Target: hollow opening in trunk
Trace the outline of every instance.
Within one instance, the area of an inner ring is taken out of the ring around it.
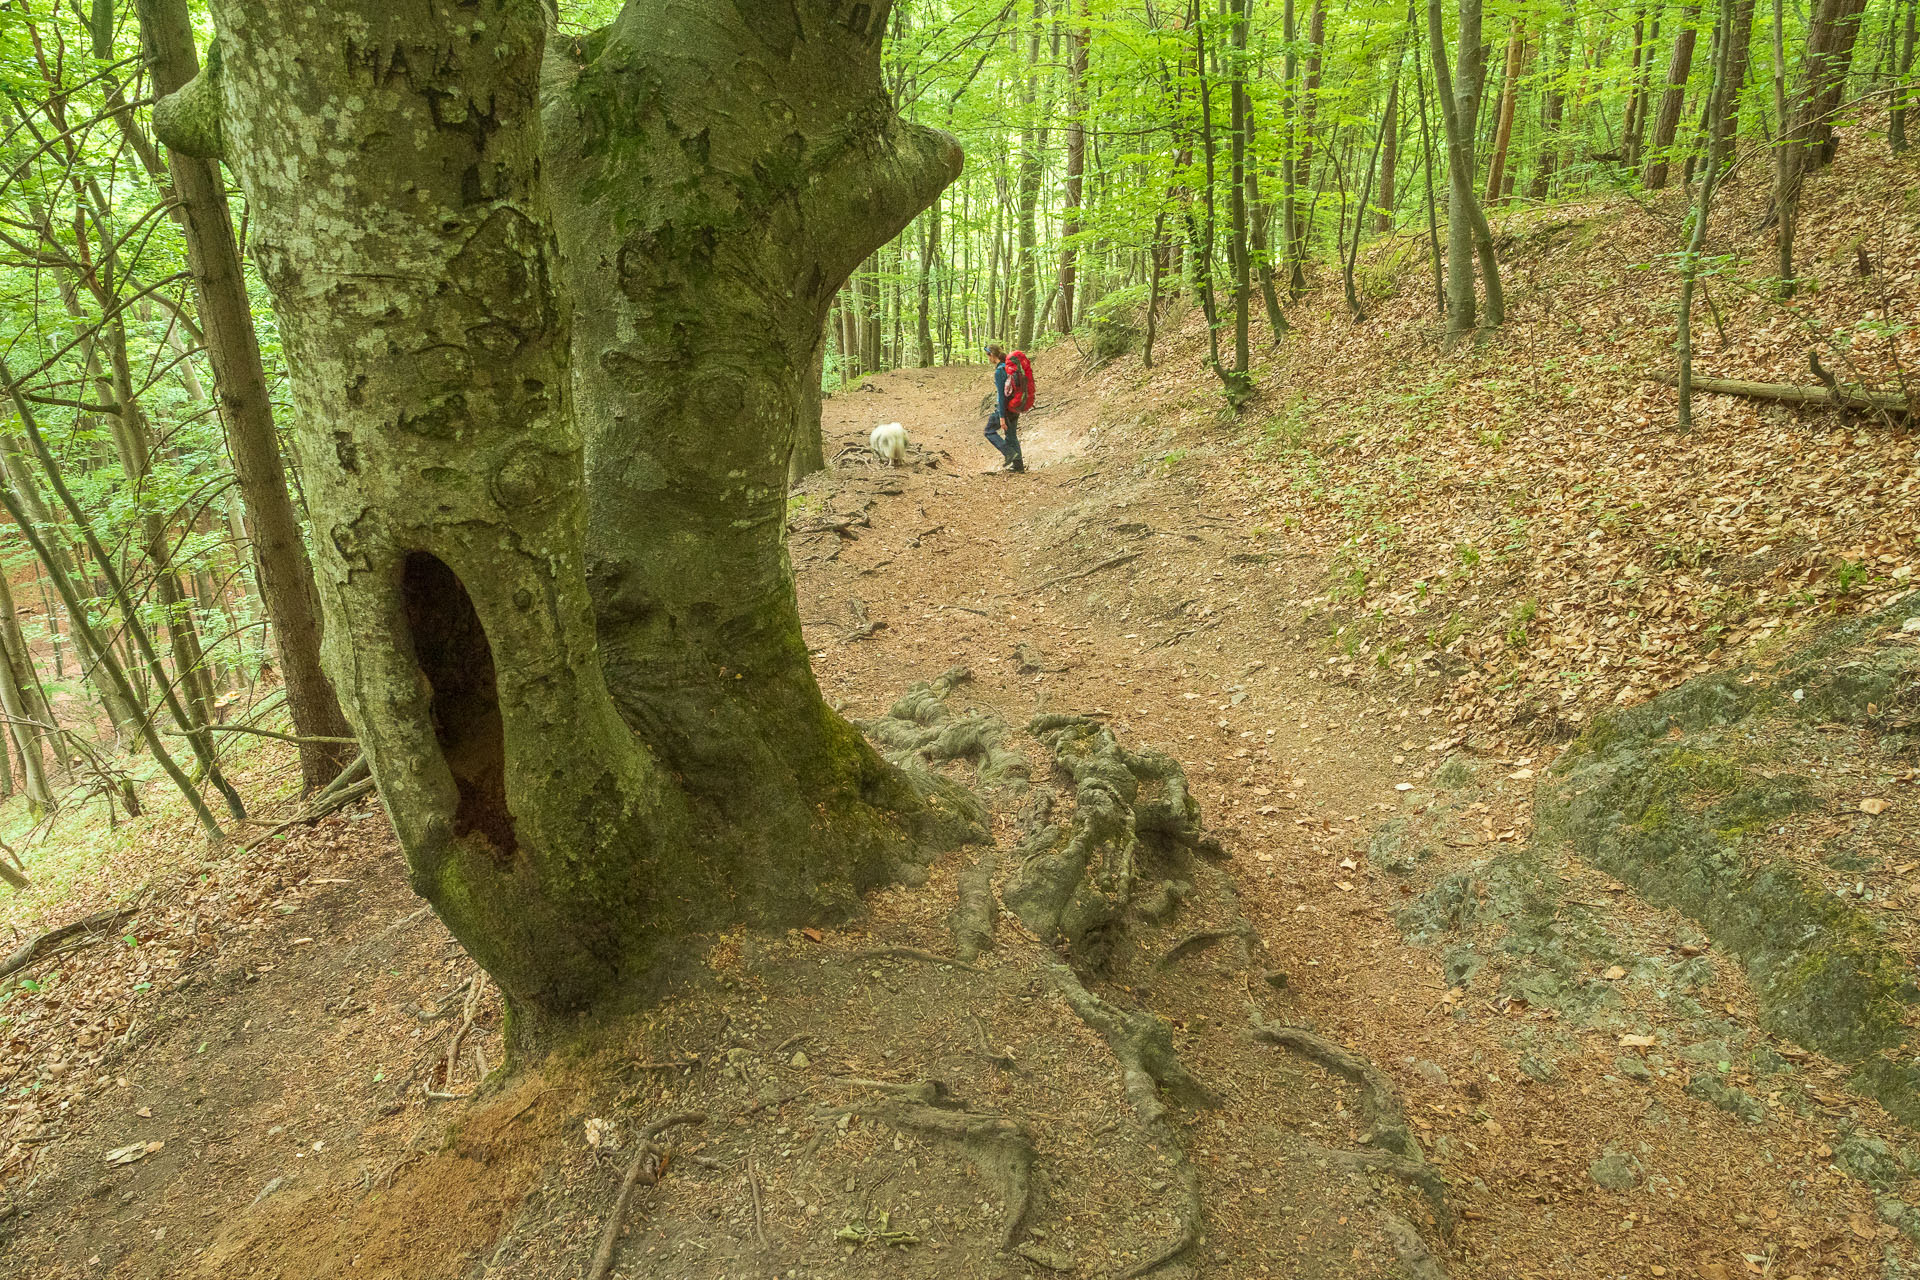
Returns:
[[[458,790],[453,825],[455,837],[481,836],[503,858],[518,848],[512,816],[506,802],[504,774],[504,735],[492,651],[473,603],[456,574],[441,559],[417,551],[407,556],[402,572],[402,595],[416,660],[431,689],[431,716],[438,743]]]

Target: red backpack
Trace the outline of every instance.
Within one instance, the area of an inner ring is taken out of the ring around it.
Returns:
[[[1008,411],[1016,415],[1027,412],[1034,405],[1035,387],[1031,364],[1024,351],[1014,350],[1006,358],[1010,373],[1017,381],[1017,385],[1011,388],[1008,397]]]

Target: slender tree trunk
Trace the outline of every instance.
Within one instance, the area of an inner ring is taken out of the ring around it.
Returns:
[[[1681,9],[1665,81],[1666,87],[1661,99],[1642,174],[1642,185],[1649,190],[1663,190],[1668,177],[1670,154],[1682,112],[1696,38],[1694,24],[1698,15],[1698,0],[1686,0]]]
[[[1416,83],[1422,138],[1423,165],[1425,174],[1425,201],[1428,224],[1437,311],[1444,319],[1448,314],[1448,302],[1443,277],[1443,262],[1438,230],[1434,170],[1433,141],[1427,107],[1428,97],[1420,64],[1416,60]],[[1444,52],[1433,56],[1444,58]]]
[[[922,253],[917,287],[916,328],[919,368],[931,367],[935,361],[931,314],[934,301],[932,293],[932,279],[939,252],[939,244],[942,202],[937,199],[927,213],[927,230]]]
[[[1080,213],[1083,195],[1086,152],[1086,80],[1088,69],[1090,27],[1090,0],[1080,0],[1077,14],[1071,21],[1068,34],[1070,48],[1065,197],[1062,232],[1064,242],[1058,276],[1058,306],[1055,321],[1060,332],[1071,332],[1074,327],[1077,278],[1077,247],[1075,241],[1081,230]]]
[[[1794,242],[1799,198],[1807,171],[1817,166],[1816,147],[1824,121],[1822,104],[1831,92],[1836,107],[1846,79],[1846,70],[1863,0],[1819,0],[1810,24],[1800,90],[1795,101],[1788,103],[1781,79],[1785,71],[1776,70],[1776,97],[1781,100],[1784,137],[1777,150],[1777,165],[1772,217],[1776,221],[1779,293],[1783,299],[1794,294]],[[1784,52],[1783,16],[1776,0],[1774,40],[1777,64]]]
[[[1723,156],[1731,155],[1733,142],[1737,133],[1739,97],[1748,76],[1756,5],[1755,0],[1732,0],[1728,19],[1727,56],[1725,71],[1714,99],[1714,130]],[[1717,181],[1723,184],[1730,178],[1724,173]]]
[[[1820,4],[1818,33],[1823,36],[1817,61],[1812,35],[1809,41],[1809,122],[1805,168],[1815,172],[1830,165],[1839,145],[1835,124],[1847,92],[1847,85],[1867,0],[1837,0],[1836,4]]]
[[[1303,181],[1311,181],[1317,138],[1316,126],[1325,49],[1326,0],[1313,0],[1308,33],[1308,52],[1300,106],[1301,128],[1298,160],[1293,185],[1297,192]],[[1300,209],[1296,195],[1294,219],[1290,226],[1291,293],[1296,299],[1306,288],[1304,265],[1310,231],[1311,214]]]
[[[1153,352],[1156,338],[1163,272],[1168,255],[1165,239],[1165,226],[1166,216],[1163,210],[1156,217],[1151,254],[1150,279],[1142,362],[1144,369],[1153,368]]]
[[[1726,145],[1716,123],[1708,132],[1708,153],[1688,245],[1682,260],[1682,281],[1676,346],[1678,355],[1678,427],[1683,433],[1692,430],[1692,387],[1693,365],[1691,313],[1700,260],[1704,247],[1715,193],[1725,167]],[[1733,42],[1730,38],[1721,40],[1715,59],[1709,101],[1721,102],[1728,88]],[[1722,25],[1732,25],[1731,7],[1742,0],[1721,0]]]
[[[1900,86],[1893,95],[1889,123],[1889,143],[1892,154],[1901,155],[1909,146],[1907,131],[1908,116],[1916,97],[1913,71],[1915,64],[1917,26],[1920,26],[1920,0],[1906,0],[1904,34],[1895,66],[1896,83]]]
[[[295,733],[318,738],[349,737],[348,725],[320,663],[321,628],[312,568],[290,492],[223,181],[212,161],[168,150],[168,166],[209,359],[212,366],[231,458],[245,502],[256,576],[273,635]],[[188,0],[137,0],[142,36],[157,93],[172,93],[199,73]],[[304,784],[311,790],[332,780],[355,753],[347,744],[309,742],[299,747]]]
[[[94,669],[96,676],[112,686],[123,705],[138,707],[143,701],[135,693],[111,645],[93,630],[80,593],[64,568],[64,560],[43,536],[51,527],[39,524],[22,501],[15,483],[0,486],[0,506],[4,506],[47,571],[67,610],[74,634],[85,652],[98,657]],[[150,717],[137,715],[133,729],[191,806],[207,838],[216,844],[224,841],[223,831],[194,784],[165,747]],[[31,431],[32,408],[20,397],[10,374],[0,367],[0,373],[14,389],[14,399],[24,427]],[[126,619],[127,630],[136,630],[137,620]]]
[[[1042,73],[1041,44],[1046,14],[1046,0],[1032,0],[1031,21],[1021,97],[1025,123],[1018,180],[1016,285],[1017,289],[1017,346],[1029,349],[1034,343],[1039,316],[1038,277],[1037,213],[1044,172],[1049,130],[1038,107],[1039,84]]]
[[[1398,108],[1397,100],[1401,54],[1397,50],[1384,119],[1377,129],[1373,152],[1366,170],[1353,227],[1352,241],[1343,264],[1343,280],[1346,300],[1355,323],[1364,321],[1366,317],[1355,286],[1355,270],[1359,248],[1365,229],[1375,173],[1379,170],[1382,153],[1391,122]],[[1410,11],[1408,26],[1412,27]]]
[[[18,623],[17,610],[4,571],[0,573],[0,617],[0,708],[8,719],[7,737],[11,738],[21,762],[23,787],[36,816],[40,811],[52,808],[56,800],[48,781],[43,742],[54,735],[52,717],[30,694],[38,689]]]
[[[1246,59],[1252,0],[1220,0],[1220,14],[1229,21],[1228,64],[1230,95],[1230,146],[1229,213],[1233,278],[1234,334],[1234,364],[1224,380],[1230,402],[1236,403],[1251,391],[1250,340],[1251,277],[1247,199],[1249,105],[1246,84]]]
[[[1284,122],[1280,163],[1282,189],[1281,228],[1282,256],[1288,271],[1290,297],[1297,298],[1304,289],[1304,274],[1295,258],[1295,238],[1294,233],[1299,207],[1299,169],[1297,161],[1299,145],[1299,115],[1297,32],[1295,0],[1283,0],[1283,91],[1282,116]]]
[[[1535,171],[1528,197],[1535,202],[1544,202],[1550,198],[1553,180],[1558,168],[1562,142],[1561,131],[1566,99],[1566,80],[1574,68],[1576,27],[1573,6],[1569,4],[1563,20],[1558,52],[1558,64],[1549,77],[1546,87],[1541,139]]]
[[[1380,167],[1378,207],[1374,228],[1377,234],[1391,234],[1395,224],[1395,211],[1398,197],[1397,170],[1399,161],[1400,123],[1401,108],[1397,104],[1401,74],[1397,72],[1389,93],[1390,108],[1383,122],[1385,135]]]
[[[1640,50],[1629,113],[1629,129],[1623,145],[1623,164],[1629,171],[1639,171],[1644,154],[1651,98],[1651,81],[1655,50],[1659,43],[1662,16],[1656,0],[1646,38]]]
[[[1212,77],[1209,70],[1204,15],[1200,0],[1193,0],[1190,13],[1194,44],[1196,78],[1201,119],[1200,131],[1205,181],[1201,205],[1203,214],[1197,225],[1189,212],[1189,243],[1195,278],[1195,286],[1207,325],[1209,346],[1208,367],[1222,377],[1219,346],[1220,321],[1213,276],[1217,215],[1215,196],[1217,185],[1217,147],[1212,114]]]
[[[1476,86],[1481,82],[1481,0],[1460,0],[1457,92],[1447,64],[1440,0],[1428,0],[1428,25],[1438,97],[1448,146],[1450,187],[1447,266],[1448,340],[1457,340],[1475,329],[1477,305],[1473,274],[1477,254],[1486,293],[1486,325],[1496,328],[1504,320],[1504,304],[1490,230],[1474,193],[1474,122],[1478,119],[1480,103]]]
[[[1526,51],[1525,29],[1516,21],[1509,39],[1484,201],[1489,206],[1501,201],[1505,191],[1507,162],[1517,101],[1521,65]]]
[[[950,137],[904,124],[888,109],[879,56],[890,6],[794,0],[772,24],[683,0],[633,0],[595,40],[592,59],[570,40],[547,50],[543,7],[506,0],[354,0],[261,13],[253,0],[214,0],[223,57],[224,149],[250,202],[252,243],[278,310],[300,406],[299,446],[313,519],[328,661],[406,853],[413,882],[507,995],[517,1039],[637,986],[690,934],[743,919],[769,925],[845,917],[857,891],[924,861],[924,849],[973,830],[950,790],[889,768],[823,701],[808,662],[783,534],[791,444],[818,405],[813,359],[834,290],[957,177],[962,157]]]

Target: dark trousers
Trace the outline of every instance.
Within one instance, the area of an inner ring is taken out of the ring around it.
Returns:
[[[1019,468],[1024,466],[1018,434],[1018,415],[1010,413],[996,413],[988,419],[984,434],[986,438],[1002,455],[1009,466]],[[1004,421],[1004,437],[1002,431]]]

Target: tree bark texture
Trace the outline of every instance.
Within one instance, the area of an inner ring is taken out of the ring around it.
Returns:
[[[1038,319],[1038,250],[1037,217],[1049,130],[1039,118],[1038,89],[1041,73],[1041,39],[1046,13],[1046,0],[1032,0],[1032,23],[1028,38],[1026,74],[1021,95],[1026,119],[1018,173],[1017,248],[1015,275],[1017,283],[1016,346],[1025,348],[1033,346]]]
[[[1659,104],[1642,174],[1642,185],[1651,191],[1664,188],[1669,173],[1670,150],[1676,136],[1690,74],[1696,35],[1693,24],[1698,11],[1697,3],[1683,4],[1666,75],[1666,87]]]
[[[321,623],[311,564],[290,492],[223,181],[213,161],[169,150],[167,171],[177,203],[173,213],[183,229],[205,345],[213,371],[231,459],[244,500],[256,579],[272,631],[292,724],[298,735],[320,738],[348,737],[348,725],[320,663]],[[157,93],[173,93],[200,74],[187,0],[138,0],[142,34]],[[329,783],[355,754],[351,745],[308,741],[299,747],[304,784],[310,790]]]
[[[1474,283],[1474,261],[1477,253],[1486,292],[1486,323],[1496,327],[1504,320],[1504,305],[1490,231],[1472,186],[1476,170],[1474,133],[1479,114],[1483,48],[1481,44],[1482,0],[1460,0],[1457,69],[1451,73],[1447,65],[1441,0],[1428,0],[1428,38],[1449,159],[1449,212],[1446,263],[1447,332],[1451,341],[1475,330],[1477,306]]]
[[[1835,124],[1846,95],[1847,82],[1867,0],[1834,0],[1819,4],[1814,25],[1810,31],[1807,58],[1808,88],[1805,169],[1814,172],[1830,164],[1839,144]]]
[[[1379,189],[1375,230],[1377,234],[1387,234],[1393,231],[1398,190],[1396,181],[1399,158],[1400,122],[1401,108],[1397,99],[1401,74],[1397,73],[1388,95],[1391,107],[1384,120],[1385,136],[1380,170]]]
[[[1521,69],[1526,51],[1526,36],[1523,28],[1516,24],[1510,35],[1506,59],[1484,200],[1486,205],[1496,205],[1503,198],[1507,173],[1507,164],[1517,100]]]
[[[906,871],[956,804],[930,784],[926,800],[823,703],[808,663],[784,541],[791,448],[819,412],[815,354],[839,286],[959,174],[961,153],[950,137],[899,122],[880,83],[879,54],[890,5],[816,0],[633,0],[605,30],[548,41],[542,7],[515,0],[216,0],[222,142],[254,209],[253,249],[281,321],[300,411],[299,451],[316,528],[327,662],[393,816],[415,885],[508,995],[522,1033],[628,989],[687,933],[737,920],[780,924],[847,914],[859,889]]]
[[[1917,30],[1920,26],[1920,0],[1905,0],[1905,23],[1900,52],[1895,61],[1896,88],[1889,114],[1889,143],[1891,153],[1898,156],[1908,148],[1908,117],[1916,96],[1912,76],[1915,60]]]
[[[1057,279],[1058,291],[1056,326],[1063,333],[1073,331],[1078,280],[1077,246],[1073,240],[1081,231],[1080,214],[1084,189],[1087,96],[1085,84],[1088,71],[1090,32],[1090,0],[1081,0],[1067,34],[1070,46],[1066,165],[1062,235],[1065,240]]]

